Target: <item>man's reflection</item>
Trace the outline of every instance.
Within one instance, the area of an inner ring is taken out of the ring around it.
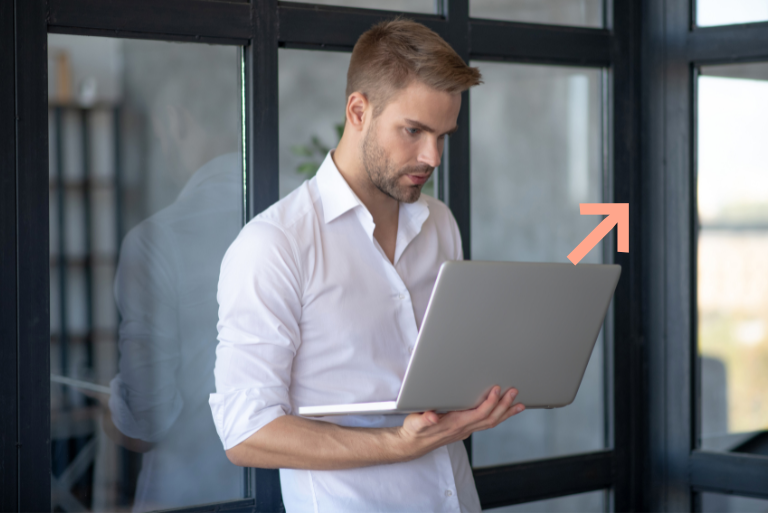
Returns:
[[[153,108],[152,125],[175,179],[188,180],[174,203],[140,223],[126,235],[121,247],[114,292],[121,319],[119,330],[119,372],[111,382],[112,393],[104,424],[109,437],[130,450],[144,453],[136,490],[134,512],[234,499],[242,495],[242,470],[228,462],[216,432],[208,403],[208,395],[215,390],[213,373],[217,332],[217,283],[221,259],[240,229],[242,210],[241,156],[237,151],[237,139],[204,128],[214,125],[200,110],[196,112],[173,102],[174,87],[168,88]],[[230,121],[236,125],[236,113]]]

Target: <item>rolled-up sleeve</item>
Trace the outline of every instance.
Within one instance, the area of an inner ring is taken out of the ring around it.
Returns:
[[[219,306],[218,341],[214,374],[216,390],[209,399],[216,428],[226,450],[236,446],[274,419],[291,412],[289,392],[293,359],[300,344],[299,322],[301,314],[302,282],[295,244],[282,229],[264,220],[256,219],[245,226],[228,250],[222,262],[217,295]]]

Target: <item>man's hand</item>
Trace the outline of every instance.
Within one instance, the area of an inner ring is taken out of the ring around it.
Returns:
[[[392,428],[352,428],[290,415],[278,417],[242,442],[226,451],[231,462],[240,466],[266,468],[299,468],[313,470],[334,470],[410,461],[444,445],[464,439],[474,432],[491,428],[523,410],[523,404],[512,405],[518,391],[510,389],[501,397],[499,387],[494,387],[481,405],[475,409],[441,414],[433,412],[418,413],[407,416],[402,427]]]
[[[405,451],[404,456],[405,460],[415,459],[437,448],[469,437],[472,433],[492,428],[525,409],[523,404],[513,404],[514,400],[517,395],[517,390],[513,388],[508,390],[502,395],[499,387],[495,385],[481,405],[474,409],[452,412],[445,414],[438,414],[432,411],[408,415],[399,431]]]

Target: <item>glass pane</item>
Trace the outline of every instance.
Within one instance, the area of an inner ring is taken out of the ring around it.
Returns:
[[[606,492],[602,490],[549,499],[484,510],[485,512],[502,513],[592,513],[600,513],[606,511],[605,502],[605,498]]]
[[[336,148],[344,129],[346,100],[346,79],[351,53],[279,49],[279,115],[280,165],[279,186],[281,198],[293,191],[304,181],[313,177],[329,150]],[[431,176],[429,181],[422,188],[423,193],[435,196],[434,180]]]
[[[347,70],[351,53],[279,49],[279,109],[280,173],[279,178],[280,196],[284,197],[306,180],[313,177],[329,150],[335,148],[339,141],[344,128],[346,99],[345,95]]]
[[[217,339],[217,280],[222,255],[241,227],[243,198],[238,48],[50,34],[48,41],[49,75],[51,306],[51,430],[53,511],[145,511],[242,498],[243,470],[228,461],[214,426],[207,396],[214,391],[213,369]]]
[[[768,131],[768,63],[757,64],[703,67],[698,82],[698,170],[697,174],[698,214],[698,341],[701,358],[701,443],[705,449],[742,452],[768,451],[768,303],[768,188],[768,148],[765,144],[765,135]]]
[[[732,495],[705,492],[700,494],[701,506],[702,513],[768,513],[768,500]]]
[[[301,3],[308,3],[326,5],[384,10],[403,12],[414,12],[432,14],[436,12],[436,2],[440,0],[314,0]],[[291,3],[289,0],[285,3]]]
[[[724,25],[764,21],[768,20],[768,3],[764,0],[730,0],[726,2],[719,0],[696,0],[696,23],[700,26],[705,26]]]
[[[602,201],[600,70],[594,69],[479,62],[485,83],[470,90],[472,259],[477,260],[567,262],[566,256],[601,222],[601,216],[579,216],[579,203]],[[473,435],[473,464],[478,467],[601,449],[605,445],[604,422],[603,343],[602,333],[596,345],[575,401],[571,406],[550,410],[529,410],[496,428]],[[583,262],[602,263],[601,243],[587,255]]]
[[[602,28],[604,24],[604,0],[469,0],[470,16],[474,18],[494,19],[519,22]]]

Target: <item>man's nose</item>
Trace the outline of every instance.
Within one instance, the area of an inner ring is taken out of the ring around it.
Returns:
[[[441,160],[441,149],[439,146],[437,139],[429,138],[422,149],[419,161],[433,168],[437,168],[440,164]]]

